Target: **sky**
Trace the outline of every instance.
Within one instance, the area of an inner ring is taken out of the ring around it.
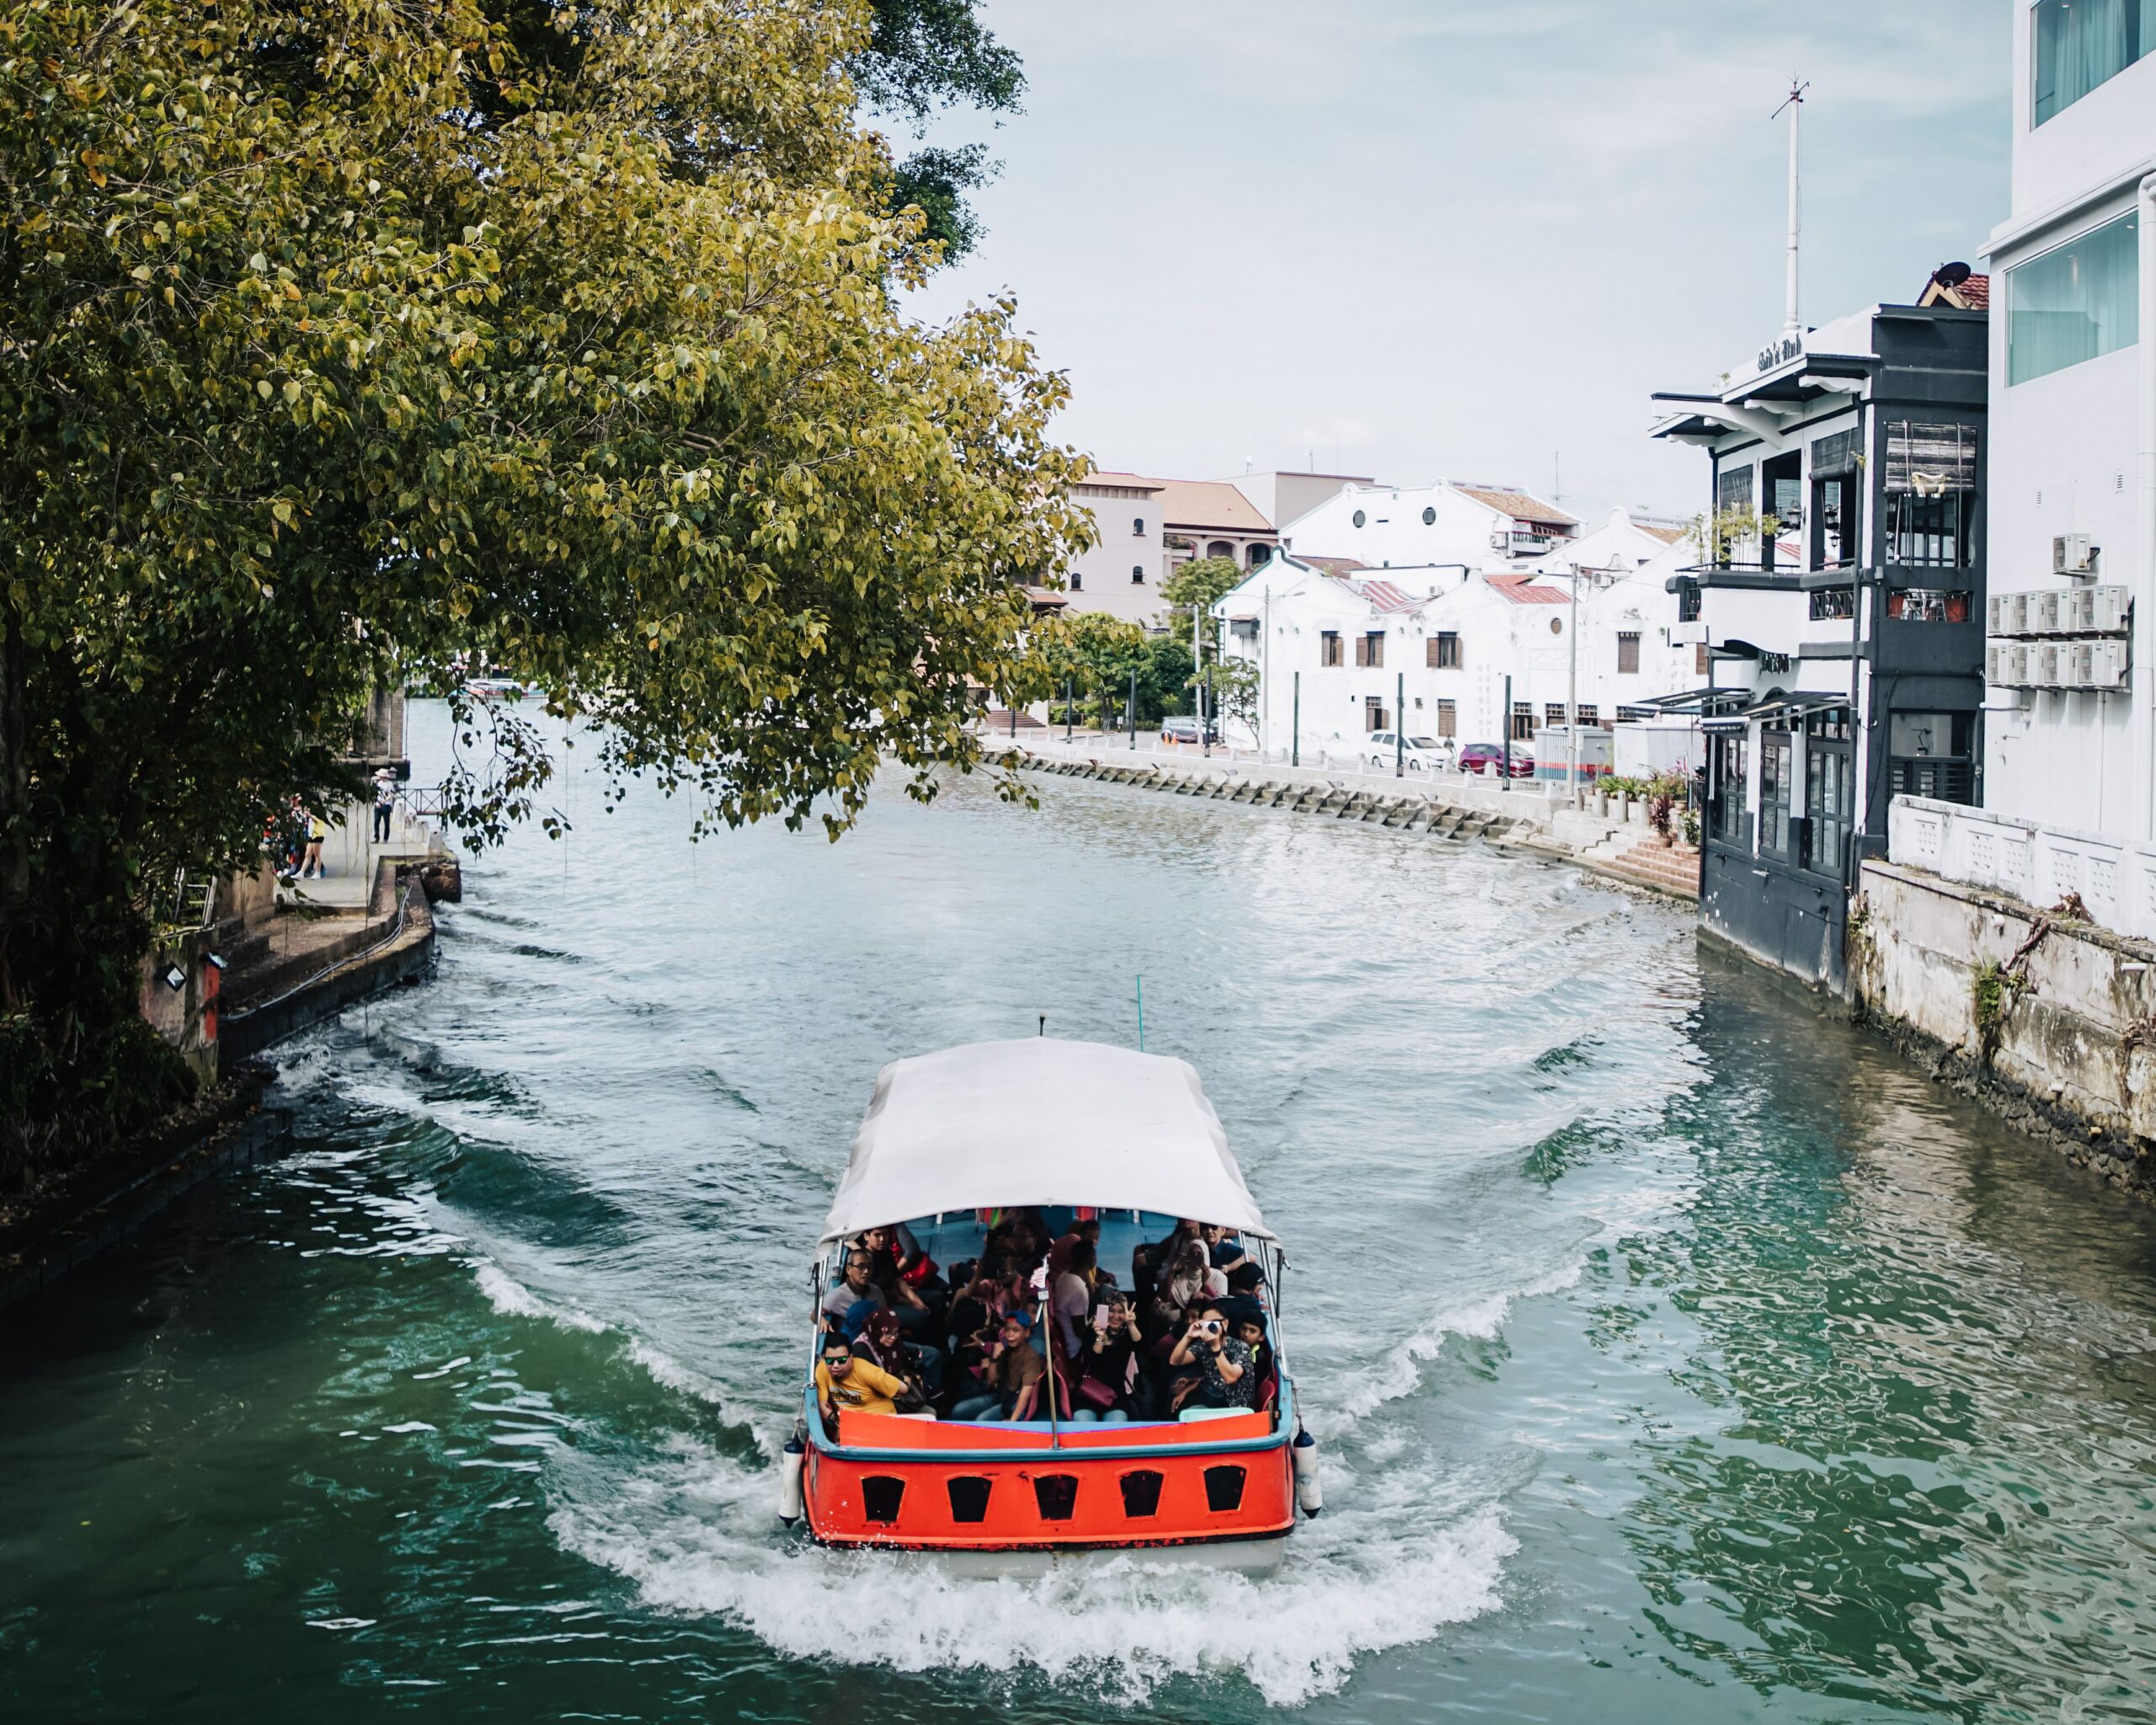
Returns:
[[[1075,395],[1055,430],[1105,467],[1187,478],[1309,467],[1415,485],[1445,478],[1527,485],[1588,516],[1618,504],[1687,516],[1705,505],[1705,457],[1647,439],[1653,390],[1706,387],[1780,333],[1783,323],[1787,129],[1771,116],[1796,72],[1812,83],[1804,114],[1803,318],[1815,325],[1877,302],[1912,302],[1938,264],[1976,256],[2007,211],[2011,0],[987,0],[988,22],[1026,62],[1025,111],[990,129],[979,115],[947,116],[931,136],[987,139],[1003,170],[975,202],[987,232],[974,255],[940,272],[914,307],[930,319],[1007,288],[1047,366],[1068,372]]]

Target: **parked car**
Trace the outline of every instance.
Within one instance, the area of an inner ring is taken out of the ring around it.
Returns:
[[[1372,732],[1365,740],[1364,766],[1372,772],[1392,772],[1397,763],[1408,773],[1425,774],[1450,768],[1450,751],[1447,745],[1428,736],[1408,736],[1403,740],[1390,731]]]
[[[1503,776],[1505,753],[1503,745],[1486,743],[1467,745],[1460,750],[1459,765],[1463,772],[1486,776]],[[1532,777],[1535,766],[1531,752],[1515,744],[1510,753],[1510,776],[1514,778]]]
[[[1166,718],[1162,722],[1161,736],[1163,742],[1196,745],[1201,742],[1200,721],[1193,715],[1177,715]],[[1216,745],[1221,740],[1216,724],[1209,720],[1204,725],[1203,742]]]

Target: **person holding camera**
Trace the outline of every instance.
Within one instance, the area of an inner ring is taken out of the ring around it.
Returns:
[[[1247,1344],[1228,1332],[1226,1320],[1218,1306],[1206,1305],[1197,1308],[1186,1330],[1170,1354],[1170,1367],[1182,1371],[1171,1393],[1171,1411],[1179,1412],[1187,1406],[1214,1408],[1246,1407],[1254,1405],[1256,1376]]]

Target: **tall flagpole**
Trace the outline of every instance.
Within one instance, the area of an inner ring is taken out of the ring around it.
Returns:
[[[1808,83],[1793,78],[1791,89],[1783,105],[1775,111],[1775,118],[1785,108],[1790,115],[1786,275],[1785,336],[1802,336],[1800,307],[1801,179],[1800,171],[1801,112]]]

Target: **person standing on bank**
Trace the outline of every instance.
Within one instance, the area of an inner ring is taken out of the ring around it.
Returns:
[[[323,846],[328,836],[327,823],[320,814],[310,811],[305,815],[307,845],[301,870],[301,878],[326,878],[326,867],[323,855]]]
[[[390,836],[391,825],[398,793],[396,777],[390,768],[378,768],[373,776],[373,837],[376,843],[386,843]]]

